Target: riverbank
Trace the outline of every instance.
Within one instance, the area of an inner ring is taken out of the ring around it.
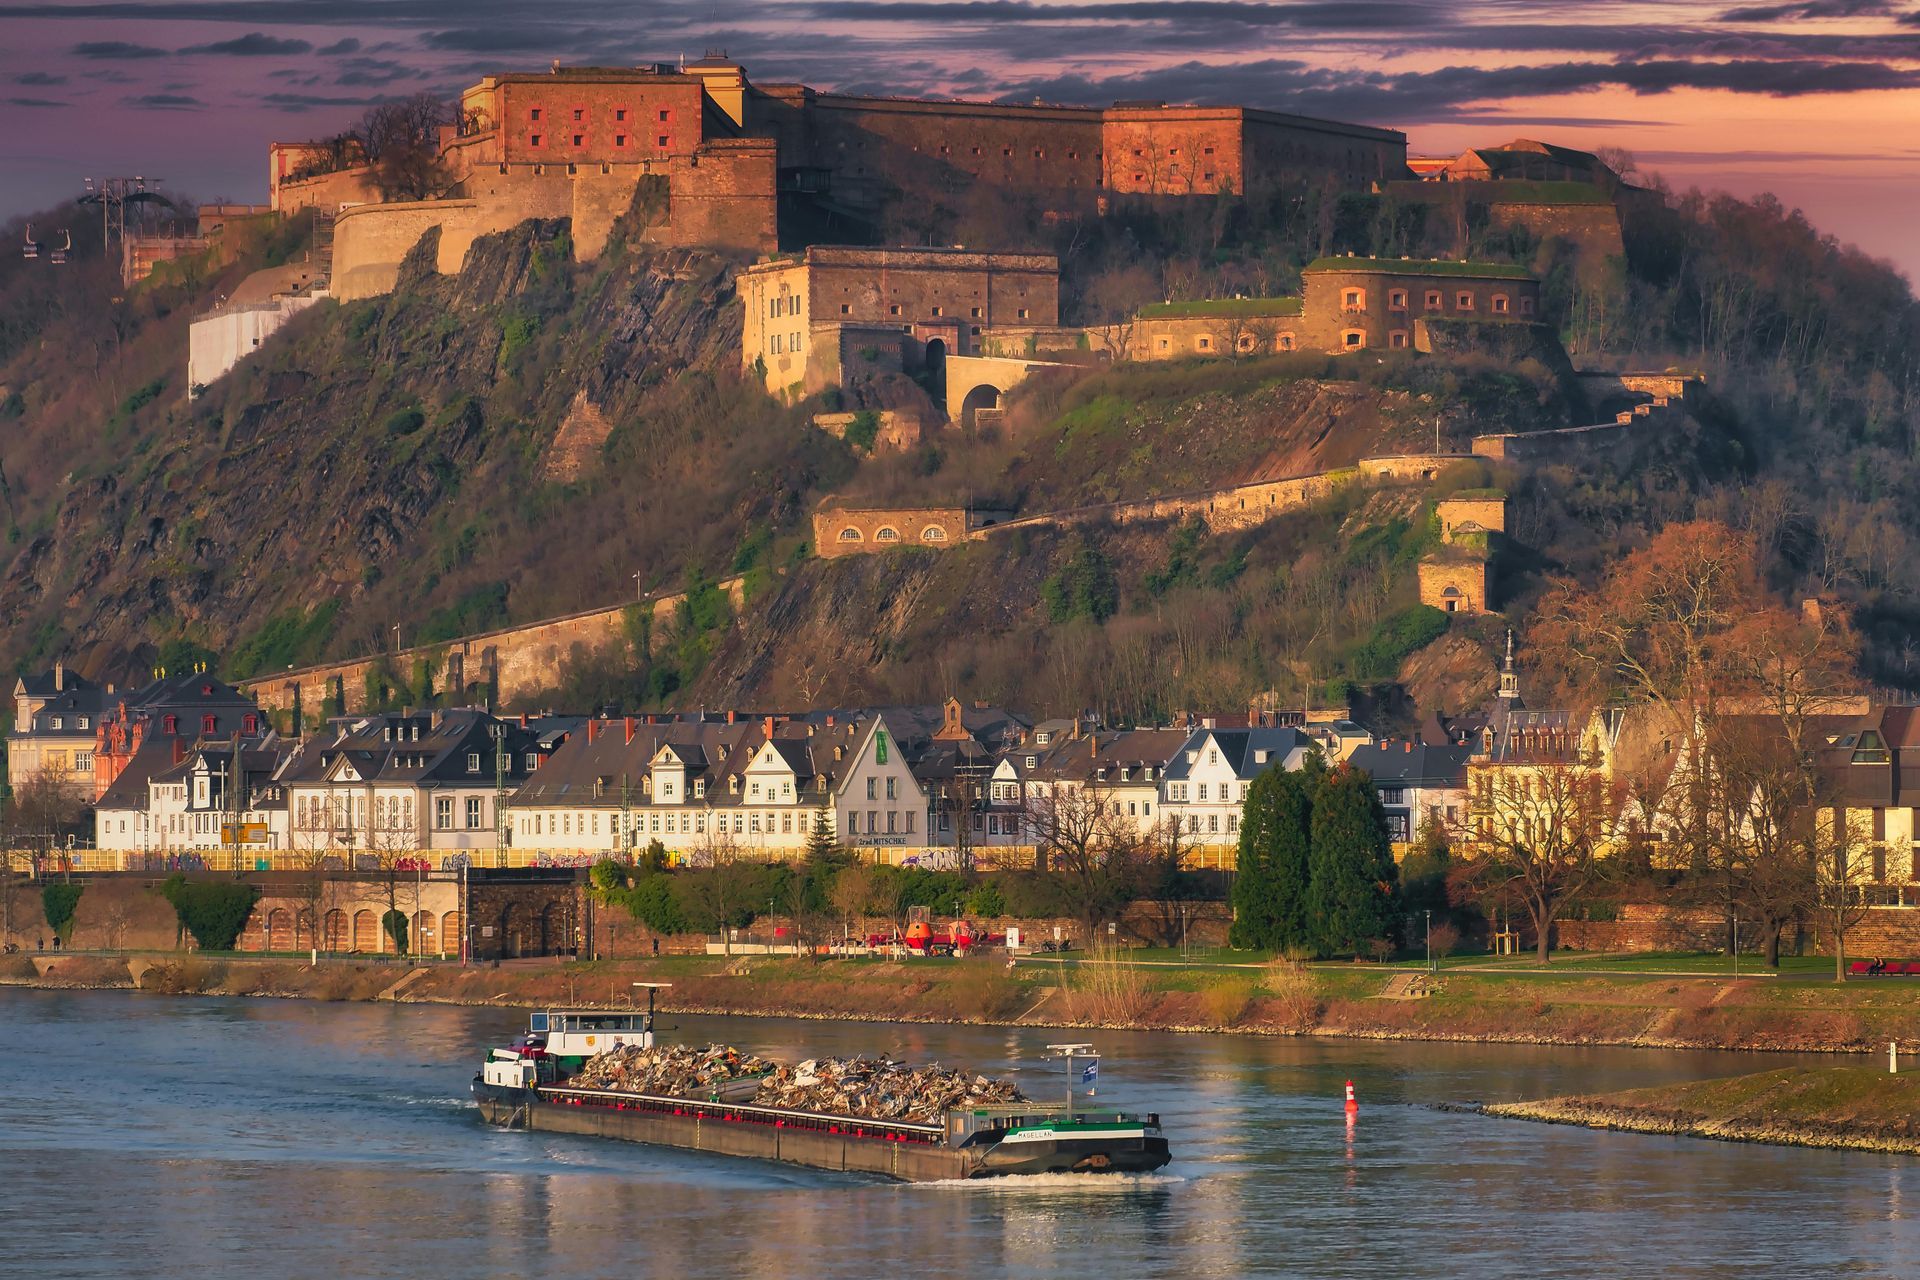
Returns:
[[[625,1007],[637,981],[672,983],[662,1007],[680,1013],[989,1025],[1021,1025],[1472,1042],[1850,1053],[1881,1051],[1888,1040],[1920,1041],[1920,1011],[1905,985],[1771,978],[1531,972],[1452,969],[1434,975],[1372,966],[1275,964],[1258,967],[1022,963],[1010,970],[1003,960],[813,960],[785,957],[687,957],[595,962],[521,961],[492,965],[378,963],[367,961],[145,952],[17,955],[0,959],[0,983],[73,988],[130,988],[159,993],[495,1005]]]
[[[1610,1130],[1744,1142],[1920,1155],[1920,1074],[1890,1075],[1881,1067],[1837,1066],[1825,1068],[1793,1068],[1719,1080],[1682,1083],[1589,1097],[1571,1096],[1532,1102],[1490,1104],[1480,1109],[1485,1115]]]

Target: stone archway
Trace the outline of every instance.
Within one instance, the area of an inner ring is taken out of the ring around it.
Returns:
[[[1000,406],[1002,394],[1000,389],[988,383],[980,383],[968,390],[961,403],[961,425],[969,430],[977,426],[977,418],[980,410],[997,410]]]
[[[932,338],[926,342],[923,357],[927,390],[936,404],[944,403],[946,396],[946,358],[948,354],[946,341],[941,338]]]

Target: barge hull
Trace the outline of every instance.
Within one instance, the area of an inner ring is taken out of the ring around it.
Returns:
[[[559,1105],[527,1091],[475,1083],[472,1089],[480,1111],[488,1122],[506,1127],[594,1136],[726,1155],[776,1161],[832,1171],[872,1174],[907,1181],[934,1181],[977,1176],[978,1156],[935,1143],[898,1142],[758,1124],[737,1124],[703,1117],[599,1106]]]

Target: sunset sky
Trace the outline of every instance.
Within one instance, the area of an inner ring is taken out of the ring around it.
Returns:
[[[1123,97],[1260,106],[1402,128],[1415,154],[1445,154],[1526,135],[1580,147],[1623,146],[1673,186],[1775,192],[1829,233],[1920,274],[1920,0],[1809,0],[1724,6],[1679,0],[1561,6],[1522,0],[1061,0],[139,0],[0,2],[0,218],[77,194],[85,175],[142,174],[199,199],[265,200],[266,142],[335,132],[375,101],[425,88],[449,94],[488,71],[569,64],[626,65],[725,50],[760,80],[803,80],[817,87],[900,94],[1099,103]]]

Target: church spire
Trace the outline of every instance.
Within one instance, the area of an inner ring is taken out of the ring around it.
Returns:
[[[1506,649],[1498,686],[1498,697],[1503,700],[1517,703],[1520,699],[1520,693],[1517,673],[1514,666],[1514,633],[1510,627],[1506,634]]]

